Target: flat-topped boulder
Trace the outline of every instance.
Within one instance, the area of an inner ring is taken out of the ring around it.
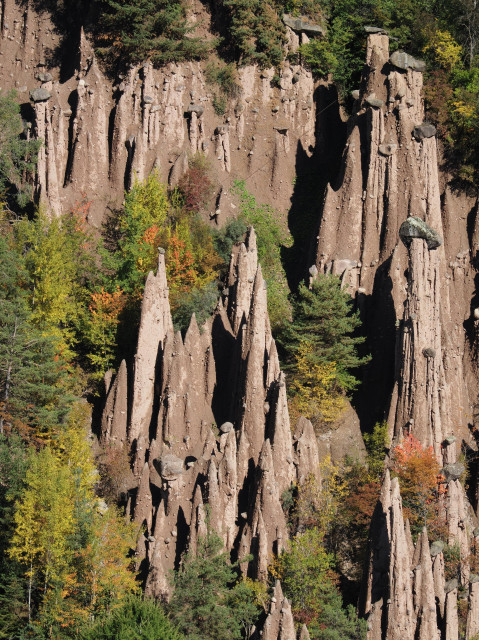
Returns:
[[[172,454],[165,454],[161,456],[159,461],[160,473],[162,479],[167,480],[175,480],[183,473],[184,469],[183,460],[177,457]]]
[[[48,101],[51,97],[51,93],[45,87],[40,87],[30,91],[30,97],[32,101],[36,103]]]
[[[443,241],[440,235],[424,221],[418,217],[410,216],[402,224],[399,231],[399,235],[401,239],[406,246],[409,246],[412,240],[416,238],[421,238],[427,241],[428,249],[432,250],[442,245]]]
[[[424,139],[435,137],[436,133],[436,127],[429,123],[423,123],[423,124],[415,126],[413,131],[413,135],[416,140],[420,141]]]
[[[294,31],[301,33],[304,33],[308,35],[317,35],[324,36],[326,33],[326,29],[321,25],[315,24],[310,22],[307,18],[303,17],[293,17],[287,14],[283,14],[283,20],[284,24],[289,27]]]
[[[460,462],[457,462],[446,465],[441,471],[441,473],[445,478],[446,482],[457,480],[464,474],[465,470],[465,466]]]
[[[389,61],[392,65],[399,69],[406,71],[410,69],[417,71],[424,72],[426,68],[426,64],[423,60],[418,60],[411,55],[403,51],[399,50],[390,55]]]
[[[367,34],[388,35],[388,32],[385,28],[367,25],[365,27],[364,25],[364,30]]]

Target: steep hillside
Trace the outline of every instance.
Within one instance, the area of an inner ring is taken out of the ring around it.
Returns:
[[[139,591],[159,604],[187,640],[235,639],[300,640],[474,640],[479,632],[479,559],[477,426],[479,300],[476,292],[479,240],[474,153],[465,153],[464,132],[475,142],[473,35],[468,53],[443,29],[449,10],[441,9],[440,21],[414,32],[386,6],[365,7],[344,27],[344,8],[305,2],[301,6],[252,2],[170,3],[183,47],[196,45],[210,54],[191,54],[142,35],[146,60],[117,23],[130,15],[128,2],[112,17],[112,2],[79,4],[68,18],[68,3],[53,6],[4,0],[1,5],[0,80],[10,142],[42,140],[37,165],[20,165],[18,184],[32,173],[33,197],[27,208],[10,209],[9,190],[18,187],[0,149],[1,206],[0,375],[0,521],[6,527],[0,536],[0,637],[75,638],[130,615],[143,606]],[[432,74],[438,72],[448,116],[438,114]],[[349,91],[360,51],[365,57],[359,88]],[[184,185],[193,172],[201,197],[189,200]],[[428,63],[396,48],[405,42],[428,55]],[[393,31],[363,23],[373,14]],[[195,25],[198,41],[186,38],[186,20]],[[431,19],[431,6],[421,3],[421,14]],[[132,9],[149,14],[140,1]],[[287,226],[294,242],[286,248]],[[164,636],[177,640],[173,626]]]

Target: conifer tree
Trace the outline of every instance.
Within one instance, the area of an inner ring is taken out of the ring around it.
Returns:
[[[286,350],[290,359],[304,351],[304,344],[310,346],[309,359],[311,365],[324,365],[335,362],[336,388],[343,392],[351,392],[357,387],[358,381],[351,371],[368,362],[369,358],[358,354],[357,347],[364,342],[364,338],[353,334],[360,324],[359,311],[353,312],[351,308],[351,296],[341,288],[340,278],[330,275],[320,275],[312,284],[311,288],[301,284],[293,304],[293,322],[288,324],[281,339],[281,343]]]
[[[128,0],[124,3],[113,0],[103,0],[100,29],[101,33],[100,40],[109,42],[99,51],[123,57],[132,62],[141,62],[148,58],[158,65],[170,62],[177,62],[205,57],[209,50],[209,46],[204,40],[193,36],[194,26],[188,24],[185,13],[185,6],[181,0]]]
[[[0,237],[0,433],[4,428],[6,423],[19,422],[25,426],[44,429],[63,418],[68,406],[68,399],[59,384],[62,376],[61,363],[56,353],[52,340],[33,325],[32,316],[27,303],[27,290],[28,276],[22,259],[17,252],[10,248],[5,238]]]
[[[173,621],[177,624],[179,629],[190,640],[215,640],[219,637],[223,640],[235,640],[242,637],[242,631],[249,628],[254,622],[258,614],[258,610],[255,605],[253,593],[244,582],[235,583],[238,577],[236,565],[230,564],[225,553],[220,553],[224,543],[214,532],[199,541],[196,557],[189,553],[180,569],[175,575],[174,580],[175,589],[169,605],[169,611]]]
[[[179,633],[159,606],[151,600],[144,600],[137,596],[132,596],[123,604],[112,611],[109,615],[98,618],[93,625],[84,629],[81,636],[81,640],[182,640],[183,636]]]
[[[14,501],[20,497],[24,484],[27,462],[25,448],[18,434],[13,433],[8,435],[0,434],[0,639],[4,640],[14,637],[14,633],[18,626],[25,622],[28,615],[24,587],[23,571],[21,565],[8,557],[7,551],[13,531]]]
[[[23,134],[24,127],[20,113],[20,107],[16,99],[15,90],[7,93],[0,93],[0,194],[5,194],[7,200],[21,207],[25,207],[32,195],[32,190],[26,179],[32,175],[35,169],[38,151],[42,142],[38,140],[27,140]]]

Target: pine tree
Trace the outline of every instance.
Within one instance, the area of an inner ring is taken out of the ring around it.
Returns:
[[[94,624],[84,629],[81,635],[81,640],[182,640],[183,636],[175,628],[158,605],[150,600],[143,600],[138,596],[129,598],[124,604],[114,609],[109,615],[98,617]]]
[[[42,141],[34,140],[27,140],[23,134],[24,128],[20,112],[20,107],[16,99],[15,90],[7,93],[0,93],[0,194],[5,194],[8,203],[24,207],[32,197],[32,189],[26,180],[34,174],[37,158],[37,154]]]
[[[9,248],[5,238],[0,237],[0,433],[6,424],[21,423],[22,425],[44,430],[53,424],[61,421],[67,411],[69,399],[61,387],[62,369],[52,339],[36,328],[32,322],[32,316],[28,306],[28,276],[22,259],[17,252]]]
[[[369,361],[369,357],[359,356],[357,347],[364,342],[364,337],[354,336],[354,332],[360,326],[359,311],[352,312],[350,295],[342,289],[339,277],[328,275],[320,275],[309,289],[305,284],[301,284],[293,304],[293,322],[288,324],[281,338],[282,345],[287,351],[293,375],[297,373],[291,362],[294,357],[304,352],[304,345],[310,346],[309,362],[311,366],[335,363],[336,389],[343,392],[351,392],[357,387],[358,381],[350,371],[355,369]]]
[[[231,565],[228,561],[226,554],[220,552],[224,544],[215,533],[210,533],[198,542],[197,556],[188,555],[179,571],[175,574],[174,581],[175,589],[169,605],[169,611],[173,620],[178,626],[179,630],[187,636],[189,640],[215,640],[219,637],[223,640],[235,640],[242,637],[242,630],[248,630],[259,614],[254,602],[254,595],[244,582],[235,583],[238,577],[236,565]]]

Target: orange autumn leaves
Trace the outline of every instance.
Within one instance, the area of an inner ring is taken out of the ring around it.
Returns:
[[[166,251],[166,272],[169,288],[170,304],[173,310],[178,306],[180,297],[196,288],[200,288],[217,277],[217,269],[220,261],[210,240],[205,247],[195,247],[187,224],[183,220],[173,230],[168,229],[163,233],[157,225],[153,225],[145,231],[140,241],[140,246],[149,247],[150,260],[144,260],[140,266],[144,268],[145,273],[150,269],[146,267],[154,268],[153,263],[156,259],[158,248],[163,245]],[[148,251],[142,251],[144,256]]]
[[[146,277],[149,271],[157,271],[158,250],[164,249],[170,305],[175,321],[175,315],[188,300],[188,296],[202,293],[209,285],[210,291],[219,274],[220,259],[214,247],[213,234],[197,213],[188,209],[184,202],[186,195],[176,190],[170,191],[160,181],[157,174],[153,173],[143,182],[136,181],[130,191],[125,194],[124,206],[115,222],[117,236],[111,241],[116,250],[107,255],[107,275],[90,294],[88,303],[89,317],[85,327],[89,344],[87,356],[94,376],[100,380],[104,373],[115,361],[118,336],[124,334],[126,325],[135,326]]]
[[[392,458],[393,462],[392,470],[399,480],[403,505],[404,517],[409,519],[412,532],[417,534],[423,527],[427,527],[429,532],[441,537],[444,525],[441,507],[442,497],[446,491],[443,477],[440,473],[440,468],[431,447],[425,447],[410,433],[402,443],[394,448]]]

